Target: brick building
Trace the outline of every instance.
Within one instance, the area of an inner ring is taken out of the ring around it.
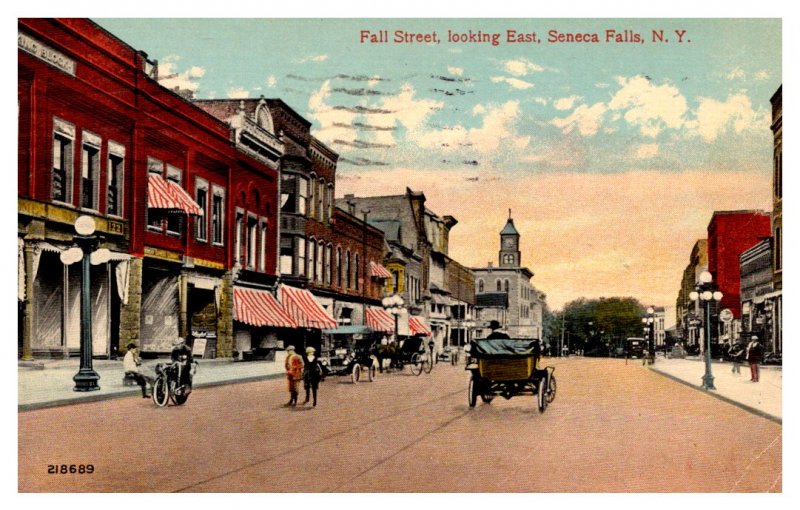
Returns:
[[[782,84],[771,98],[772,110],[772,120],[771,129],[773,133],[773,205],[771,230],[773,239],[772,250],[773,261],[772,268],[773,304],[771,308],[771,321],[775,326],[772,333],[772,343],[776,351],[782,352],[783,343],[782,328],[783,309],[782,290],[782,235],[783,231],[782,226]]]
[[[130,340],[140,344],[144,353],[166,353],[176,337],[191,333],[207,339],[206,345],[220,356],[230,356],[233,350],[233,280],[238,273],[250,272],[254,279],[274,280],[277,257],[277,162],[283,146],[274,138],[247,146],[238,139],[233,144],[230,126],[158,84],[158,64],[87,19],[19,19],[18,97],[19,105],[18,229],[20,258],[20,316],[19,353],[24,360],[36,355],[67,356],[78,351],[79,284],[78,267],[62,264],[59,255],[72,245],[73,223],[80,214],[93,217],[104,247],[112,251],[111,261],[92,267],[91,290],[94,356],[116,356]]]

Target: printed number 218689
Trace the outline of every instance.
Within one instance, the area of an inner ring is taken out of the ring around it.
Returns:
[[[58,465],[48,465],[48,474],[92,474],[94,471],[94,466],[91,464],[79,464],[77,465],[73,464],[69,465],[63,464]]]

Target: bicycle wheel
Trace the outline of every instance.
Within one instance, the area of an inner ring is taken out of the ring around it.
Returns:
[[[152,393],[152,398],[154,403],[159,407],[163,407],[167,405],[169,400],[169,392],[167,387],[167,383],[165,377],[160,376],[156,378],[153,384]]]
[[[410,362],[412,374],[417,376],[421,374],[423,369],[423,363],[420,359],[419,353],[414,353],[411,358]]]

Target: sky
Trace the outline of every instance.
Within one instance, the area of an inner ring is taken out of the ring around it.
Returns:
[[[429,209],[440,215],[453,215],[459,222],[451,231],[450,256],[473,268],[498,259],[499,234],[510,212],[521,235],[522,262],[536,274],[532,281],[554,310],[579,297],[632,296],[645,303],[673,307],[694,241],[704,237],[713,210],[771,209],[772,140],[770,98],[782,83],[781,19],[374,19],[137,19],[92,18],[117,37],[158,61],[163,86],[191,89],[197,98],[280,98],[312,123],[312,134],[340,154],[335,196],[400,194],[408,187],[425,193]],[[597,34],[599,42],[557,42],[573,34]],[[428,35],[429,42],[397,42],[407,34]],[[508,42],[509,31],[537,42]],[[388,42],[369,42],[385,29]]]

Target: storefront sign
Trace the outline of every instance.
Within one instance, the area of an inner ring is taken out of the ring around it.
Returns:
[[[75,71],[76,65],[74,61],[63,54],[39,42],[27,35],[22,33],[18,33],[18,47],[23,50],[53,66],[75,77]]]

